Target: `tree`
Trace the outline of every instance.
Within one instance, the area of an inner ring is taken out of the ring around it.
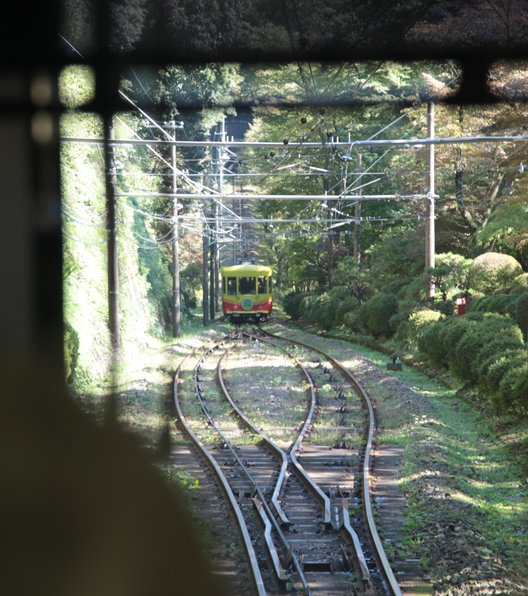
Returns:
[[[436,289],[440,292],[444,301],[446,301],[451,290],[457,290],[466,293],[469,288],[468,276],[472,260],[454,253],[444,253],[436,255],[435,259],[436,267],[428,271],[433,277]]]

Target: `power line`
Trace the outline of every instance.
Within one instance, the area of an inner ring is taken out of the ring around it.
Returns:
[[[372,139],[349,141],[342,141],[336,140],[330,143],[324,141],[316,142],[310,142],[294,141],[293,143],[309,148],[336,147],[345,147],[349,148],[362,147],[384,147],[389,146],[407,148],[415,148],[426,145],[492,143],[511,142],[523,142],[528,141],[528,135],[481,135],[477,136],[420,138],[402,139]],[[164,140],[126,139],[114,139],[109,143],[114,146],[141,145],[162,145],[182,147],[236,147],[273,148],[284,147],[284,142],[274,141],[233,141]],[[67,137],[60,137],[63,143],[75,143],[104,144],[104,139],[92,137]],[[348,156],[341,156],[342,160],[352,159]]]

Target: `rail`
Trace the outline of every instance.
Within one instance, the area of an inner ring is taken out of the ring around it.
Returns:
[[[175,375],[173,389],[175,406],[179,419],[189,436],[197,447],[216,476],[235,516],[242,540],[250,566],[255,589],[258,596],[266,596],[266,591],[255,552],[248,529],[241,510],[231,489],[228,482],[218,464],[210,454],[205,446],[192,429],[183,413],[179,399],[178,386],[180,379],[180,374],[184,363],[189,358],[195,354],[195,351],[192,354],[183,359],[178,367]]]
[[[370,470],[371,452],[373,445],[376,428],[375,413],[370,399],[365,389],[344,366],[331,356],[322,350],[310,344],[268,332],[260,331],[266,335],[281,340],[287,341],[318,353],[334,365],[350,382],[354,386],[361,397],[368,412],[368,430],[362,470],[363,470],[363,507],[369,535],[375,550],[379,565],[390,590],[394,596],[403,596],[388,560],[376,527],[370,493]]]

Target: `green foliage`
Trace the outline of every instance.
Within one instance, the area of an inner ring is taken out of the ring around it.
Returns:
[[[169,262],[165,254],[161,252],[158,248],[149,246],[138,246],[138,251],[140,270],[148,283],[147,293],[148,299],[156,321],[151,328],[151,332],[158,332],[157,326],[161,329],[168,329],[171,324],[171,299],[172,277],[169,268]],[[139,237],[146,238],[151,235],[145,224],[145,220],[137,211],[134,215],[134,230]],[[133,198],[131,202],[134,206],[138,206]]]
[[[519,328],[514,324],[510,317],[490,313],[485,316],[483,320],[469,328],[454,348],[450,360],[450,370],[461,379],[475,384],[479,383],[478,366],[480,353],[493,341],[499,336],[504,340],[508,338],[522,345],[522,335]]]
[[[424,258],[424,247],[423,238],[419,237],[416,228],[402,226],[395,228],[390,228],[383,232],[378,242],[369,249],[371,274],[376,281],[376,285],[380,288],[393,281],[404,278],[414,277],[422,273]]]
[[[493,312],[511,316],[522,330],[525,337],[528,331],[528,293],[526,294],[494,294],[480,298],[472,302],[470,307],[472,311],[487,312]]]
[[[93,71],[90,67],[82,65],[72,65],[64,68],[61,72],[59,78],[59,97],[61,102],[68,108],[72,108],[79,107],[86,104],[95,97],[95,76]]]
[[[441,313],[448,316],[453,314],[455,310],[455,302],[452,300],[439,300],[435,302],[436,309]]]
[[[408,337],[409,327],[409,323],[407,315],[401,312],[398,312],[391,317],[389,321],[389,325],[392,333],[398,341],[402,342],[406,341]]]
[[[345,318],[347,314],[357,309],[358,305],[356,298],[348,297],[340,300],[337,306],[335,314],[335,325],[343,325],[345,322]]]
[[[468,316],[462,317],[449,317],[431,324],[425,328],[418,338],[418,347],[421,352],[429,357],[435,364],[447,367],[449,366],[449,357],[456,344],[475,322]]]
[[[360,331],[360,322],[358,312],[358,310],[354,310],[346,313],[343,317],[343,323],[345,327],[354,333]]]
[[[433,277],[436,287],[440,292],[444,301],[445,301],[456,292],[465,292],[469,286],[468,278],[472,260],[458,254],[449,252],[436,255],[435,260],[435,267],[430,272]]]
[[[426,325],[418,335],[418,349],[436,364],[447,367],[452,374],[471,385],[480,387],[489,397],[497,407],[507,406],[517,408],[526,413],[526,377],[527,355],[521,331],[510,316],[494,313],[475,312],[459,317],[454,316]]]
[[[170,66],[160,71],[151,93],[160,103],[174,106],[174,113],[178,106],[193,105],[201,105],[209,108],[200,111],[193,116],[187,114],[184,119],[186,134],[201,138],[208,135],[210,130],[220,119],[225,112],[233,112],[233,110],[219,108],[215,106],[229,106],[239,94],[242,80],[238,65],[231,63],[211,63],[203,65]],[[140,87],[134,91],[140,95],[144,90]]]
[[[510,290],[513,293],[528,293],[528,273],[522,273],[514,278],[511,283]]]
[[[439,339],[440,333],[442,329],[439,325],[434,324],[425,328],[420,335],[417,343],[419,351],[424,355],[425,355],[436,365],[446,366],[446,352],[443,344]]]
[[[298,320],[301,316],[301,303],[306,294],[298,292],[291,292],[284,297],[283,302],[283,306],[285,311],[288,316],[294,320]]]
[[[474,260],[469,271],[469,279],[471,288],[481,292],[488,293],[503,289],[509,286],[516,277],[522,273],[522,268],[519,262],[509,255],[497,253],[489,252],[481,255]]]
[[[526,352],[519,350],[508,350],[499,357],[489,368],[482,380],[484,385],[488,390],[492,401],[496,406],[500,407],[503,396],[499,394],[499,390],[500,384],[504,376],[513,368],[519,367],[526,363]]]
[[[65,377],[66,383],[70,384],[73,380],[74,375],[77,367],[79,356],[79,337],[72,325],[65,321],[64,326],[64,357]]]
[[[520,358],[513,362],[500,381],[497,394],[495,401],[517,413],[524,415],[528,414],[528,363],[525,352],[524,360]]]
[[[484,246],[493,245],[516,256],[523,264],[526,270],[527,263],[528,231],[528,205],[526,201],[526,182],[524,182],[525,174],[521,174],[521,180],[517,183],[513,193],[509,196],[507,201],[503,201],[492,211],[486,224],[478,230],[476,235],[480,244]]]
[[[475,359],[474,368],[481,387],[485,390],[494,388],[486,386],[488,381],[487,376],[490,368],[506,354],[508,354],[514,357],[526,349],[522,341],[519,341],[518,337],[506,336],[498,334],[485,345],[481,349]]]
[[[358,314],[361,326],[365,332],[372,334],[375,337],[389,337],[393,331],[390,325],[390,319],[398,312],[398,299],[394,294],[380,293],[375,296],[363,304],[359,309]]]
[[[515,311],[513,315],[517,323],[520,327],[523,333],[525,341],[528,341],[528,293],[521,295],[515,304]]]
[[[359,305],[372,295],[372,277],[369,271],[363,267],[360,267],[355,259],[351,255],[341,259],[333,271],[332,277],[334,284],[347,288],[348,294],[354,297]],[[395,293],[391,290],[386,290],[392,293]]]
[[[440,320],[444,318],[443,314],[437,311],[425,308],[427,309],[418,310],[412,313],[408,319],[407,335],[409,340],[414,343],[418,342],[421,335],[426,329],[428,327]]]
[[[202,284],[202,268],[199,263],[195,262],[189,262],[181,271],[181,281],[185,284],[186,290],[189,294],[196,298],[197,293],[201,290]]]
[[[319,324],[323,329],[327,330],[331,329],[334,323],[337,303],[330,294],[325,293],[317,298],[312,307],[310,319],[311,321]]]
[[[427,279],[425,275],[419,275],[406,281],[408,282],[397,292],[398,296],[401,300],[414,305],[414,307],[425,300],[426,296],[426,291]]]

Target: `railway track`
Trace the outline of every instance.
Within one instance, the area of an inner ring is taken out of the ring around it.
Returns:
[[[174,392],[179,420],[217,477],[236,524],[242,557],[239,567],[248,584],[246,593],[265,594],[402,594],[386,556],[374,522],[369,483],[370,455],[375,429],[374,412],[365,391],[339,363],[315,348],[256,330],[250,333],[237,332],[187,358],[181,365],[175,377]],[[260,388],[257,370],[269,368],[274,361],[282,364],[285,380],[270,389]]]

